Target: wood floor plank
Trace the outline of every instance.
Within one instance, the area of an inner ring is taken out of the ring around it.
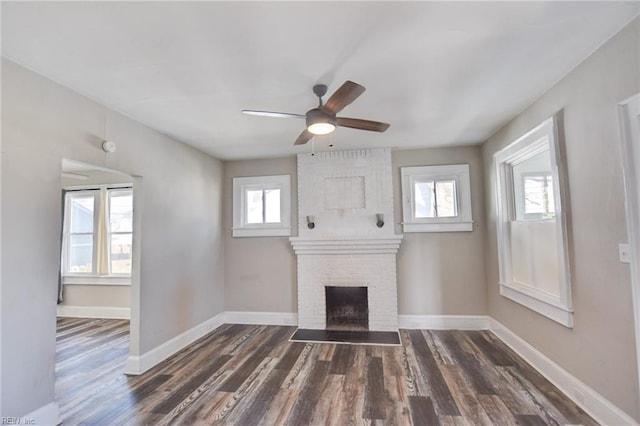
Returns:
[[[362,413],[364,409],[364,394],[363,390],[365,386],[366,356],[366,352],[360,347],[353,347],[353,353],[352,362],[346,372],[342,391],[343,401],[343,409],[339,419],[339,423],[345,425],[352,425],[361,423],[366,419],[362,419]]]
[[[496,392],[491,384],[484,376],[478,360],[471,354],[463,350],[458,337],[458,333],[452,332],[436,331],[435,333],[438,337],[446,346],[451,357],[452,362],[459,367],[461,371],[469,382],[477,394],[494,395]]]
[[[257,425],[266,413],[269,406],[275,398],[280,390],[283,383],[287,375],[288,371],[275,368],[271,373],[263,385],[252,396],[250,404],[246,407],[238,418],[237,423],[244,425]]]
[[[523,426],[546,426],[549,424],[546,422],[537,415],[517,415],[516,418],[516,424]]]
[[[105,407],[95,413],[87,419],[87,423],[99,425],[108,424],[119,417],[123,415],[128,411],[151,395],[157,388],[160,385],[172,377],[169,375],[157,375],[152,379],[133,389],[130,395],[120,397],[116,403]]]
[[[271,349],[286,340],[290,334],[291,330],[288,328],[284,327],[275,333],[242,364],[231,377],[220,386],[220,391],[231,392],[235,392],[242,384],[252,372],[264,359]]]
[[[325,377],[323,388],[315,408],[309,424],[314,425],[331,425],[342,426],[339,421],[344,402],[340,392],[344,385],[345,376],[341,375],[334,375],[330,374]]]
[[[331,360],[330,374],[334,374],[345,375],[349,367],[352,363],[353,354],[352,345],[336,345],[336,347]]]
[[[409,396],[407,393],[405,377],[392,375],[387,376],[385,373],[385,389],[387,393],[387,416],[385,420],[385,424],[392,425],[407,425],[412,423],[409,405]],[[384,365],[384,358],[383,360],[383,367]]]
[[[382,363],[382,358],[378,357],[370,357],[367,367],[367,375],[365,385],[365,403],[362,417],[366,419],[379,419],[384,420],[386,416],[385,408],[386,396],[384,384],[384,375]]]
[[[221,368],[232,357],[229,355],[222,355],[215,358],[207,365],[202,369],[200,373],[183,383],[178,389],[174,390],[170,397],[164,400],[150,411],[154,413],[159,414],[167,414],[177,406],[202,384],[205,381]]]
[[[472,389],[466,381],[459,366],[455,365],[441,366],[443,376],[460,411],[463,417],[474,425],[483,425],[492,426],[493,424],[491,420],[482,407]]]
[[[314,365],[303,387],[300,392],[299,397],[292,409],[288,419],[288,423],[294,425],[309,425],[324,385],[324,381],[329,371],[329,367],[330,363],[326,361],[317,361]]]
[[[422,333],[417,330],[411,330],[409,333],[415,351],[417,355],[417,360],[423,375],[426,377],[429,384],[430,393],[440,415],[460,415],[460,412],[456,404],[437,364],[431,353]]]
[[[288,349],[280,359],[280,363],[274,368],[288,372],[292,369],[306,345],[303,343],[296,342],[292,342],[288,344]]]
[[[514,388],[519,390],[524,400],[535,410],[537,415],[550,424],[566,424],[570,423],[553,405],[549,404],[545,397],[518,372],[517,368],[513,367],[498,367],[503,376]]]
[[[595,422],[521,358],[489,332],[400,330],[403,346],[393,347],[300,343],[288,341],[294,328],[259,325],[223,325],[139,376],[124,376],[129,344],[127,320],[65,319],[57,320],[56,396],[64,425],[202,425],[209,424],[230,426],[275,425],[374,425],[581,424],[589,426]]]
[[[294,404],[297,401],[299,392],[297,389],[280,389],[276,396],[270,405],[269,408],[260,421],[259,426],[284,425]]]
[[[495,395],[479,395],[478,400],[494,425],[499,425],[516,424],[516,419],[501,399]]]
[[[424,424],[425,425],[431,425],[435,426],[440,425],[440,421],[434,409],[432,401],[430,397],[416,396],[409,396],[409,402],[411,417],[413,424],[418,425]]]

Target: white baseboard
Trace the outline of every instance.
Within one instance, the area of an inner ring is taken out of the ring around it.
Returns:
[[[298,323],[298,317],[297,313],[283,312],[252,312],[230,311],[224,311],[224,322],[232,324],[249,324],[272,325],[279,325],[296,326]]]
[[[481,315],[399,315],[399,328],[412,329],[451,329],[474,330],[481,330],[489,328],[489,317]],[[224,322],[232,324],[287,325],[298,325],[297,313],[279,312],[254,312],[232,311],[224,311]]]
[[[125,370],[125,374],[132,375],[138,375],[143,373],[195,341],[209,333],[224,323],[224,313],[219,314],[188,330],[138,357],[130,355],[127,360],[127,364]]]
[[[130,319],[131,315],[130,308],[120,307],[81,306],[57,305],[57,313],[58,317],[92,318],[117,319]]]
[[[637,425],[636,421],[601,395],[568,372],[502,324],[491,317],[489,330],[492,332],[566,395],[598,422],[604,425]]]
[[[463,330],[482,330],[489,329],[489,317],[484,315],[398,315],[398,324],[400,329],[421,329],[444,330],[458,329]]]
[[[61,423],[60,418],[60,413],[58,403],[52,402],[35,410],[24,416],[17,417],[21,422],[16,424],[29,424],[39,426],[55,426]],[[8,422],[3,421],[3,425]]]

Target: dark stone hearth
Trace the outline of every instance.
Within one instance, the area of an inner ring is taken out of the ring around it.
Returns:
[[[398,332],[370,331],[331,330],[322,330],[298,329],[290,339],[291,341],[312,342],[325,342],[340,343],[381,345],[401,345],[400,337]]]
[[[366,287],[343,287],[325,286],[326,306],[326,330],[367,330],[369,313],[368,308],[368,293]]]

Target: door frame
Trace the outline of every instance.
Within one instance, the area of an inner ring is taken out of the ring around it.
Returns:
[[[618,120],[620,157],[624,182],[625,204],[626,222],[630,255],[630,269],[632,296],[634,315],[634,324],[636,348],[636,360],[638,372],[638,384],[640,392],[640,259],[640,151],[640,134],[635,144],[631,128],[631,114],[640,112],[640,92],[619,103],[616,107]]]

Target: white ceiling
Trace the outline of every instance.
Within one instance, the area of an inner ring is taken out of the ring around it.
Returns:
[[[337,149],[372,147],[407,148],[481,143],[543,93],[639,13],[640,3],[632,2],[143,2],[2,2],[2,55],[162,132],[222,159],[271,157],[309,151],[311,146],[293,147],[293,141],[304,128],[303,120],[269,118],[241,115],[241,108],[303,113],[317,104],[311,89],[316,82],[329,84],[329,95],[348,78],[365,86],[367,91],[339,115],[390,122],[392,127],[384,134],[340,128],[332,136],[316,138],[316,149],[323,150],[332,141]]]

